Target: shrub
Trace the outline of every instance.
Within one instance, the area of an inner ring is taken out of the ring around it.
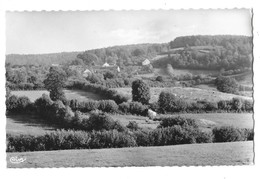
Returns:
[[[229,93],[231,93],[236,94],[238,91],[239,86],[236,80],[234,79],[233,78],[220,76],[219,78],[218,76],[215,82],[216,85],[218,90],[222,92]]]
[[[118,110],[118,105],[114,102],[116,101],[110,100],[101,100],[103,101],[99,101],[98,109],[104,112],[112,113],[116,113]]]
[[[218,104],[215,102],[207,102],[205,105],[205,110],[208,111],[214,111],[218,110]]]
[[[138,122],[132,121],[131,120],[127,126],[126,125],[127,128],[135,131],[139,129],[139,127],[137,123]]]
[[[232,109],[232,103],[228,100],[222,100],[218,102],[218,109],[222,110],[229,111]]]
[[[206,132],[198,130],[196,130],[195,133],[196,139],[196,143],[209,143],[213,142],[213,136],[212,131]]]
[[[177,125],[177,126],[162,128],[158,128],[149,133],[149,137],[150,145],[155,146],[172,145],[183,144],[187,144],[196,143],[196,139],[195,138],[192,134],[193,130],[193,128],[185,127],[186,128]]]
[[[252,129],[242,129],[245,137],[247,141],[248,140],[254,140],[254,130]]]
[[[125,114],[130,113],[130,103],[129,102],[125,102],[120,104],[119,105],[119,110]]]
[[[253,102],[248,100],[244,100],[242,107],[243,112],[244,111],[248,111],[249,112],[253,111]]]
[[[128,113],[133,114],[145,116],[147,115],[147,111],[148,107],[139,102],[126,102],[119,105],[119,110],[123,112],[123,113],[130,114]]]
[[[162,76],[157,76],[156,79],[156,81],[163,82],[164,80]]]
[[[170,117],[162,117],[154,119],[157,121],[161,121],[159,126],[158,127],[158,128],[171,127],[176,125],[184,127],[187,126],[191,126],[195,128],[198,128],[198,126],[197,122],[193,119],[185,118],[179,116],[177,117],[168,116]]]
[[[48,95],[44,94],[43,93],[42,97],[41,97],[37,99],[36,98],[35,105],[36,109],[38,114],[44,117],[49,117],[50,115],[51,107],[53,103],[53,102]]]
[[[137,102],[141,102],[143,104],[148,104],[150,99],[150,90],[149,86],[143,81],[141,80],[137,80],[132,83],[132,100]]]
[[[150,140],[149,138],[149,134],[151,131],[143,129],[138,129],[140,130],[133,131],[134,136],[136,141],[137,146],[151,146]]]
[[[235,128],[231,126],[225,126],[221,127],[216,127],[213,129],[214,141],[217,142],[226,142],[241,141],[246,139],[243,137],[243,133],[241,133],[241,130],[237,128]]]
[[[159,107],[158,102],[153,102],[155,103],[150,103],[149,106],[150,109],[156,112],[157,112],[159,111]]]
[[[6,108],[7,112],[17,112],[18,101],[18,97],[14,95],[10,96],[10,97],[6,99]]]
[[[114,121],[111,117],[104,113],[98,112],[97,113],[96,111],[91,113],[89,119],[86,121],[85,130],[89,131],[96,130],[94,131],[105,130],[109,130],[116,129],[120,131],[124,131],[125,128],[117,121]]]
[[[80,104],[79,106],[80,106],[79,110],[82,112],[89,112],[95,110],[99,108],[99,101],[95,101],[89,100],[91,101],[82,102],[81,106]]]
[[[8,98],[7,97],[6,104],[6,108],[7,112],[12,113],[25,113],[32,112],[33,108],[32,104],[29,98],[25,96],[19,97],[18,97],[14,95],[13,95]]]
[[[243,103],[241,99],[239,98],[233,98],[231,102],[232,106],[232,109],[236,111],[241,111],[241,110]]]
[[[162,113],[171,112],[176,112],[185,111],[187,108],[188,107],[188,103],[182,99],[171,93],[162,91],[164,92],[162,92],[160,93],[158,101],[159,109]]]

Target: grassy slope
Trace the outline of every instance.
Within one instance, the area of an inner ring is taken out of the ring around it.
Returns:
[[[253,114],[247,113],[204,113],[200,114],[180,114],[180,116],[181,116],[194,119],[199,120],[200,126],[203,127],[207,128],[211,128],[215,126],[232,126],[240,128],[253,128]]]
[[[160,92],[164,91],[168,91],[177,94],[178,96],[182,96],[184,99],[192,101],[203,100],[214,101],[216,102],[220,100],[229,100],[233,98],[234,97],[239,97],[245,99],[252,100],[252,98],[248,97],[231,94],[208,90],[195,88],[188,88],[175,87],[171,88],[151,88],[151,98],[150,102],[154,102],[158,100],[158,95],[159,97]],[[131,96],[131,88],[115,88],[117,91],[123,94]]]
[[[69,99],[76,99],[80,101],[85,101],[90,99],[97,100],[102,100],[103,98],[98,95],[94,93],[84,91],[80,90],[64,90],[65,94],[65,96]],[[45,90],[39,90],[35,91],[31,90],[33,91],[13,91],[10,93],[19,96],[27,96],[29,97],[31,101],[35,101],[38,97],[39,99],[45,92],[45,94],[49,94],[49,92]]]
[[[56,129],[56,127],[52,125],[50,125],[38,117],[34,116],[26,115],[10,115],[12,116],[7,116],[6,125],[6,133],[13,134],[25,134],[38,135],[42,135],[49,131],[52,131]]]
[[[202,144],[194,144],[158,147],[142,147],[132,148],[110,149],[75,150],[53,151],[37,152],[7,153],[7,168],[21,168],[44,167],[113,167],[120,166],[118,167],[129,166],[177,166],[216,165],[246,165],[253,164],[253,141],[247,142],[220,143]],[[11,164],[9,159],[14,156],[26,158],[26,161],[20,164]]]

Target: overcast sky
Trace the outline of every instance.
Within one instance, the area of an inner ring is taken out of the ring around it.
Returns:
[[[161,43],[168,42],[179,36],[190,35],[212,35],[221,34],[244,35],[251,36],[251,14],[249,10],[178,10],[164,11],[159,11],[93,11],[85,12],[6,12],[6,53],[30,54],[45,53],[79,51],[118,45],[145,43]]]

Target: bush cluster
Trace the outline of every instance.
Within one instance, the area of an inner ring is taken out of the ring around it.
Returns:
[[[125,114],[134,114],[143,116],[147,116],[147,113],[148,107],[139,102],[124,102],[119,105],[119,110]]]
[[[21,113],[19,114],[27,113],[33,110],[33,106],[31,102],[28,97],[24,96],[20,97],[14,96],[16,95],[13,95],[9,96],[6,100],[6,112],[9,113]]]
[[[198,124],[197,123],[194,119],[186,118],[178,116],[176,117],[171,116],[168,116],[164,117],[154,118],[155,121],[161,121],[159,126],[157,127],[159,128],[170,127],[178,125],[183,127],[187,126],[191,126],[195,128],[198,128]]]
[[[214,138],[214,142],[225,142],[242,141],[253,140],[254,136],[254,131],[251,129],[243,129],[237,128],[230,126],[223,126],[221,127],[215,127],[212,132],[213,132]]]
[[[188,105],[186,101],[180,98],[176,95],[172,93],[166,92],[161,92],[159,96],[158,103],[160,112],[164,113],[169,112],[178,112],[185,111],[187,109]]]
[[[94,111],[90,113],[90,116],[85,115],[80,113],[81,112],[76,112],[75,117],[73,117],[70,126],[73,127],[75,129],[89,131],[96,130],[94,131],[113,130],[117,130],[121,132],[126,130],[126,129],[120,122],[116,121],[115,121],[108,115],[99,111]]]

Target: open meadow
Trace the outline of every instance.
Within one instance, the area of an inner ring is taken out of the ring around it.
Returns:
[[[25,168],[70,167],[115,167],[138,166],[201,166],[212,165],[216,166],[221,165],[253,165],[253,141],[248,141],[246,142],[219,143],[201,144],[195,144],[181,145],[157,147],[141,147],[131,148],[109,149],[76,150],[69,150],[34,152],[7,153],[7,168]],[[12,164],[9,159],[14,156],[26,158],[26,161],[20,164]]]
[[[80,90],[64,90],[65,95],[67,99],[71,100],[72,99],[77,99],[79,101],[96,100],[100,100],[104,99],[104,98],[94,93],[90,92],[88,92]],[[29,90],[27,91],[12,91],[11,94],[19,96],[27,96],[32,102],[36,100],[36,99],[41,97],[43,93],[49,95],[49,91],[45,90],[38,90],[32,91],[34,90]]]

